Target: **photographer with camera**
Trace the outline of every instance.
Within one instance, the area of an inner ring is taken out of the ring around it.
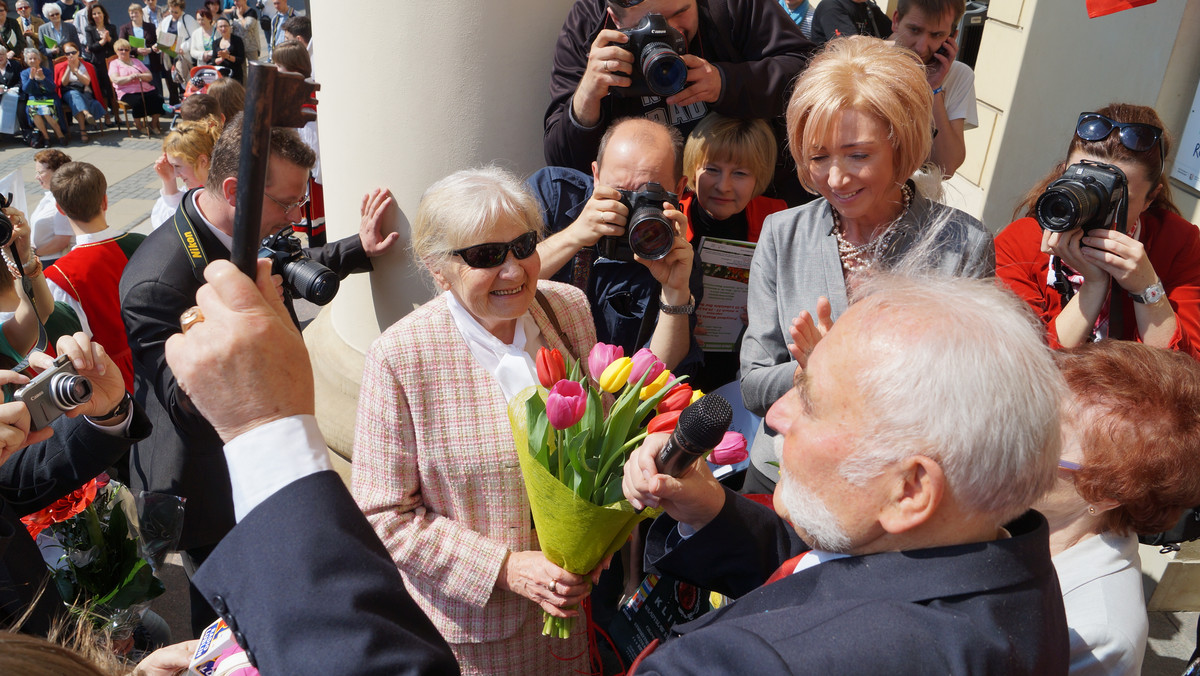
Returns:
[[[133,354],[136,398],[144,404],[156,429],[150,440],[136,446],[131,458],[132,489],[170,493],[187,499],[180,547],[187,551],[185,570],[192,572],[234,524],[230,482],[218,435],[180,388],[164,357],[166,339],[180,330],[180,315],[195,303],[196,292],[204,282],[203,271],[210,260],[229,259],[233,236],[243,123],[241,114],[230,120],[213,149],[205,187],[187,192],[173,219],[150,234],[129,265],[120,285],[122,311]],[[270,257],[279,262],[274,271],[285,276],[285,304],[292,313],[292,294],[318,300],[319,287],[304,285],[305,280],[320,280],[328,267],[338,278],[370,267],[369,258],[385,253],[399,237],[395,232],[386,236],[380,231],[384,214],[393,201],[389,192],[377,189],[364,196],[359,233],[298,257],[290,248]],[[272,236],[302,218],[314,154],[293,129],[274,128],[271,137],[260,221],[262,237]],[[216,618],[206,603],[193,596],[193,624],[197,633]]]
[[[673,371],[685,375],[699,366],[701,353],[692,335],[695,308],[703,293],[702,277],[691,247],[683,236],[687,231],[687,218],[677,207],[685,182],[682,172],[683,140],[674,128],[649,120],[630,118],[615,122],[602,138],[591,176],[568,168],[550,166],[534,174],[528,182],[544,213],[549,236],[537,246],[542,265],[539,277],[573,284],[584,291],[590,304],[598,341],[621,346],[629,356],[646,345]]]
[[[89,481],[119,460],[136,440],[144,439],[151,431],[148,419],[127,395],[119,369],[99,344],[91,342],[86,334],[80,333],[58,339],[57,352],[68,359],[67,373],[72,369],[90,383],[90,398],[41,429],[31,429],[29,409],[23,401],[8,401],[0,406],[0,625],[7,627],[24,614],[36,597],[37,603],[19,630],[44,636],[56,616],[64,615],[67,609],[53,584],[41,587],[49,572],[34,541],[29,536],[19,517],[39,511]],[[0,371],[0,383],[7,388],[29,384],[29,377],[10,371]],[[36,368],[49,369],[53,364],[51,357],[37,352],[30,359]]]
[[[1134,339],[1153,346],[1180,350],[1200,357],[1200,238],[1196,226],[1184,220],[1171,198],[1165,165],[1171,142],[1157,113],[1150,107],[1118,103],[1079,116],[1067,155],[1020,203],[1026,215],[1008,226],[996,238],[997,274],[1012,290],[1021,295],[1046,325],[1053,346],[1071,347],[1108,337]]]
[[[557,42],[550,85],[551,102],[544,117],[544,152],[547,165],[569,167],[585,172],[596,155],[601,138],[612,121],[629,116],[646,117],[674,127],[685,137],[710,110],[735,118],[780,118],[792,83],[814,48],[777,4],[770,0],[576,0],[564,23]],[[803,199],[793,171],[782,162],[776,167],[775,191],[794,193],[779,197]],[[782,128],[775,130],[782,158]]]

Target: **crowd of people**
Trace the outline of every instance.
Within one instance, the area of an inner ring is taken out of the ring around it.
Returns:
[[[34,156],[45,197],[30,217],[10,208],[15,244],[0,277],[0,366],[20,363],[45,333],[96,384],[97,396],[46,431],[32,430],[22,402],[0,404],[0,509],[16,531],[1,554],[0,615],[25,633],[44,636],[65,611],[18,519],[114,464],[137,490],[185,499],[180,549],[190,584],[193,633],[220,618],[261,673],[793,673],[799,670],[906,673],[1140,674],[1148,630],[1136,536],[1166,531],[1200,502],[1200,476],[1189,470],[1200,434],[1200,231],[1179,212],[1167,180],[1172,136],[1152,107],[1116,102],[1081,113],[1061,159],[1015,208],[1012,224],[985,223],[943,203],[941,185],[965,160],[964,131],[976,123],[973,71],[955,58],[964,0],[899,0],[891,17],[867,0],[574,0],[555,47],[544,128],[545,167],[524,178],[495,167],[459,169],[427,188],[411,221],[410,252],[436,295],[380,334],[365,355],[349,487],[333,472],[314,414],[312,370],[288,289],[261,259],[254,280],[228,264],[240,182],[245,64],[270,59],[280,71],[312,76],[311,24],[279,0],[269,20],[242,1],[209,0],[191,17],[180,0],[133,6],[119,31],[97,2],[42,4],[45,24],[31,25],[29,0],[19,0],[20,21],[0,21],[21,91],[31,126],[65,139],[66,121],[87,130],[123,103],[153,132],[164,101],[179,104],[179,122],[165,137],[155,170],[163,184],[147,237],[110,229],[104,173],[53,148]],[[640,572],[642,565],[569,570],[541,551],[512,437],[508,403],[538,381],[541,347],[586,363],[599,343],[632,356],[644,347],[699,389],[728,391],[758,422],[745,474],[732,486],[700,462],[676,477],[658,471],[666,434],[650,434],[627,457],[622,492],[633,508],[661,511],[628,549],[651,575],[668,575],[730,599],[696,620],[670,627],[632,663],[588,649],[590,622],[617,608],[601,581]],[[271,130],[258,233],[265,237],[307,221],[308,255],[340,276],[367,270],[401,238],[383,230],[394,200],[384,188],[363,195],[357,234],[325,244],[317,127]],[[1094,172],[1112,199],[1075,222],[1044,204],[1071,170]],[[672,70],[649,68],[637,45],[647,24],[676,40],[676,90],[627,93]],[[177,75],[198,64],[222,67],[229,75],[184,98]],[[141,673],[175,673],[195,648],[183,643],[149,655]],[[51,650],[35,639],[0,637],[0,672],[33,649]],[[750,253],[739,271],[709,256],[711,241]],[[544,636],[545,616],[582,618],[568,639]],[[0,370],[0,383],[22,384],[27,376]]]

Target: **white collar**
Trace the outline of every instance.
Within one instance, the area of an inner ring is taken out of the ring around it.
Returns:
[[[233,239],[232,235],[228,235],[217,228],[204,215],[196,200],[197,196],[204,190],[202,189],[192,192],[190,198],[197,214],[202,222],[218,239],[223,244],[227,250],[232,251]]]
[[[119,230],[110,226],[101,231],[92,233],[77,234],[75,244],[80,245],[90,244],[100,242],[117,237],[123,233]]]
[[[1051,558],[1058,576],[1061,590],[1065,594],[1103,575],[1109,575],[1131,567],[1140,569],[1140,561],[1137,537],[1133,535],[1122,536],[1111,532],[1107,532],[1087,537]]]
[[[461,304],[450,290],[443,292],[452,319],[472,354],[484,369],[494,376],[506,399],[510,400],[523,389],[537,384],[535,363],[532,356],[542,343],[539,329],[528,311],[517,320],[513,343],[506,344],[483,327]]]

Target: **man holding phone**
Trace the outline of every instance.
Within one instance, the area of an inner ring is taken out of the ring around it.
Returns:
[[[964,63],[955,60],[958,48],[956,38],[958,25],[965,11],[965,0],[900,0],[892,17],[892,39],[896,44],[915,51],[925,64],[927,78],[934,95],[934,117],[935,135],[929,160],[941,167],[945,176],[952,176],[965,159],[964,130],[978,126],[978,118],[973,71]]]

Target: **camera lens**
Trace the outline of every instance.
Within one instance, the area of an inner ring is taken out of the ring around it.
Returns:
[[[65,373],[59,373],[52,377],[48,390],[51,397],[57,407],[63,410],[69,410],[89,401],[93,392],[92,385],[86,377]]]
[[[671,225],[665,218],[661,209],[645,207],[638,210],[629,221],[628,232],[630,248],[639,256],[648,260],[658,260],[663,258],[668,254],[672,247],[674,239],[674,231]]]
[[[641,64],[642,74],[649,89],[658,96],[670,96],[680,91],[685,87],[687,80],[687,67],[682,58],[665,43],[651,43],[644,48],[641,55]]]
[[[289,261],[283,266],[282,275],[285,283],[301,297],[317,305],[324,305],[331,301],[339,289],[340,281],[336,274],[322,264],[307,258],[302,258]]]
[[[1078,227],[1092,220],[1107,201],[1107,197],[1093,181],[1062,180],[1050,186],[1038,199],[1035,205],[1036,218],[1043,229],[1055,232],[1065,232]]]

